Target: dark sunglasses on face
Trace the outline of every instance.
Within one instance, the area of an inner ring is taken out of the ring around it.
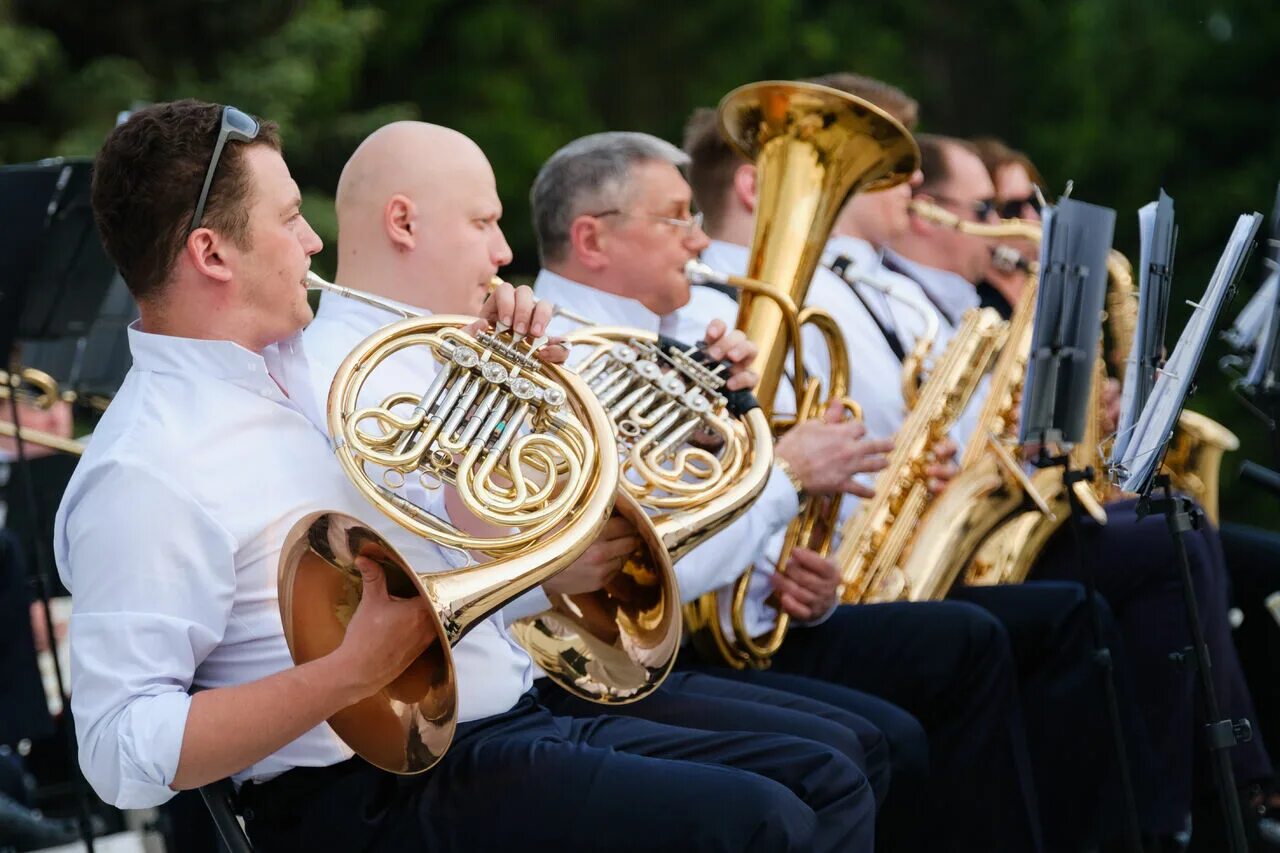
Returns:
[[[221,126],[189,229],[188,235],[200,226],[212,181],[223,150],[228,140],[234,140],[242,142],[249,142],[256,138],[261,128],[257,119],[231,106],[223,106]]]
[[[997,211],[997,206],[994,199],[981,199],[973,201],[963,201],[942,195],[930,194],[929,196],[936,202],[970,210],[978,221],[986,220],[989,216]]]
[[[1022,218],[1025,207],[1029,206],[1038,216],[1041,212],[1041,207],[1039,196],[1034,192],[1025,198],[1005,200],[999,204],[998,211],[1000,217],[1005,219]]]

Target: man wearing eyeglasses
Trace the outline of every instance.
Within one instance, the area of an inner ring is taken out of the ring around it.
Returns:
[[[1134,500],[1107,504],[1107,526],[1084,522],[1085,559],[1096,563],[1095,581],[1115,616],[1130,660],[1137,705],[1149,739],[1154,763],[1153,777],[1162,783],[1144,818],[1144,827],[1158,834],[1174,833],[1191,803],[1195,707],[1190,671],[1171,664],[1168,657],[1190,643],[1179,588],[1172,573],[1177,564],[1167,532],[1159,516],[1137,517]],[[991,242],[913,218],[911,230],[893,239],[885,263],[913,280],[928,296],[945,327],[962,310],[979,302],[975,284],[981,281]],[[1212,672],[1226,712],[1233,718],[1255,714],[1227,622],[1227,581],[1216,531],[1206,524],[1185,539],[1213,665]],[[990,217],[994,185],[989,173],[971,144],[949,137],[923,136],[919,138],[926,174],[917,195],[938,203],[974,222]],[[1064,528],[1047,546],[1031,572],[1034,579],[1079,580],[1081,568],[1069,530]],[[1258,737],[1233,749],[1237,778],[1242,786],[1271,776],[1271,763]]]
[[[363,595],[335,652],[295,667],[286,644],[277,601],[276,574],[285,535],[299,518],[320,509],[348,513],[370,525],[420,571],[444,569],[450,558],[429,540],[411,535],[363,501],[336,463],[317,414],[300,329],[311,320],[305,277],[321,242],[302,215],[300,193],[285,164],[276,127],[229,107],[186,100],[142,109],[110,134],[95,162],[93,208],[104,242],[139,304],[142,319],[129,330],[134,364],[66,491],[56,522],[55,549],[60,575],[72,593],[72,703],[85,775],[102,798],[125,809],[158,805],[178,791],[234,776],[250,833],[260,850],[594,849],[607,833],[617,848],[637,850],[685,842],[706,850],[850,849],[851,824],[818,813],[822,804],[844,814],[865,797],[865,779],[841,772],[848,760],[807,741],[703,732],[668,732],[661,757],[644,753],[636,721],[602,719],[591,734],[613,739],[607,747],[577,750],[587,727],[553,717],[529,693],[530,659],[507,639],[500,612],[479,624],[459,647],[460,724],[451,749],[433,770],[408,782],[359,760],[324,721],[383,688],[433,643],[424,600],[391,598],[378,564],[359,558]],[[748,757],[772,749],[799,751],[808,771],[794,788],[726,764],[726,756]],[[504,305],[517,328],[546,323],[546,310],[506,289],[484,311],[491,323]],[[705,793],[718,808],[691,800],[671,779]]]

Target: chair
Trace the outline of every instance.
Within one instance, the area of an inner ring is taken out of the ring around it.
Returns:
[[[235,791],[231,779],[222,779],[203,786],[198,789],[229,853],[252,853],[253,849],[251,842],[236,816],[235,805]]]

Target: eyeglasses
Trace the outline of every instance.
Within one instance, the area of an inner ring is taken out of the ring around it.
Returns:
[[[1041,214],[1041,205],[1039,195],[1033,192],[1025,198],[1019,199],[1009,199],[1001,202],[998,208],[999,215],[1004,219],[1021,218],[1026,206],[1030,206],[1037,216]]]
[[[694,213],[687,219],[663,216],[646,213],[631,213],[616,209],[612,209],[593,214],[589,214],[598,217],[615,216],[643,218],[671,225],[684,230],[687,236],[691,236],[702,227],[703,216],[701,212]]]
[[[978,221],[982,221],[998,211],[995,199],[981,199],[973,201],[964,201],[941,195],[929,194],[929,197],[942,204],[948,204],[972,211]]]
[[[231,106],[223,106],[220,130],[189,229],[188,235],[198,228],[202,220],[211,184],[223,150],[229,139],[244,142],[249,142],[256,138],[260,130],[260,124],[255,118]]]

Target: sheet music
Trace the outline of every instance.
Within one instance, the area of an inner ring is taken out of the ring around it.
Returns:
[[[1131,436],[1140,407],[1136,405],[1140,356],[1138,343],[1144,339],[1146,315],[1146,303],[1150,298],[1146,272],[1150,267],[1151,246],[1154,233],[1157,202],[1152,201],[1138,210],[1140,241],[1139,266],[1139,307],[1134,337],[1126,363],[1125,380],[1122,390],[1121,407],[1116,440],[1112,449],[1112,456],[1121,458]]]
[[[1138,304],[1134,338],[1131,342],[1122,391],[1122,405],[1116,438],[1111,451],[1112,458],[1121,458],[1131,439],[1133,427],[1155,384],[1157,368],[1163,359],[1168,306],[1172,284],[1173,255],[1176,232],[1173,200],[1161,189],[1158,200],[1139,210],[1140,238],[1140,260],[1138,270]]]
[[[1231,326],[1224,334],[1224,338],[1232,348],[1239,350],[1255,350],[1263,338],[1269,323],[1272,309],[1274,305],[1280,272],[1272,271],[1240,312]]]
[[[1276,345],[1277,327],[1280,322],[1280,285],[1280,273],[1273,272],[1264,283],[1259,293],[1269,297],[1264,306],[1266,312],[1260,323],[1261,329],[1258,335],[1253,357],[1246,379],[1246,385],[1256,388],[1263,386],[1268,378],[1266,374]]]
[[[1119,470],[1123,478],[1120,486],[1127,492],[1142,492],[1147,489],[1163,457],[1163,452],[1191,386],[1206,346],[1231,287],[1240,274],[1263,218],[1259,213],[1240,216],[1203,297],[1197,304],[1170,357],[1161,371],[1147,405],[1143,408],[1129,445],[1129,453],[1120,463]]]
[[[1040,257],[1040,277],[1030,357],[1020,419],[1020,443],[1057,444],[1078,442],[1083,435],[1090,387],[1101,336],[1101,316],[1107,281],[1106,259],[1111,246],[1115,215],[1114,210],[1066,198],[1046,211]]]

